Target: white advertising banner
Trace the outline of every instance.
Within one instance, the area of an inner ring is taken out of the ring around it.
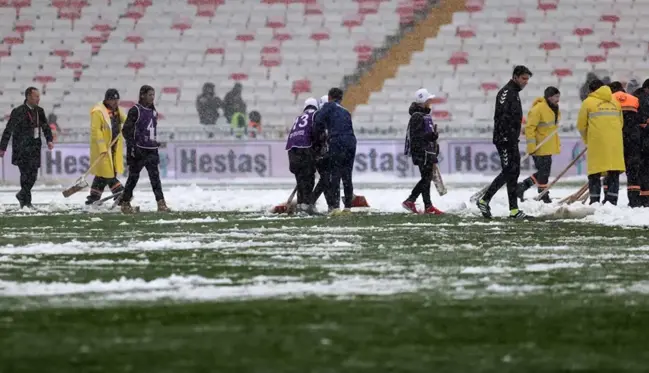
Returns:
[[[162,177],[166,179],[213,179],[290,177],[287,152],[283,141],[234,141],[214,143],[168,143],[165,148],[160,149],[161,162],[160,167]],[[500,171],[500,162],[495,147],[490,140],[484,139],[443,139],[439,141],[440,149],[439,162],[440,170],[445,174],[471,174],[494,175]],[[409,158],[404,155],[404,139],[392,139],[390,140],[359,140],[355,160],[354,173],[358,175],[367,175],[407,177],[418,176],[418,171]],[[39,179],[42,182],[60,182],[73,181],[89,169],[89,149],[87,144],[56,144],[55,149],[51,151],[43,149],[41,154],[42,162]],[[582,140],[575,138],[562,138],[562,153],[553,157],[553,174],[560,172],[583,148]],[[19,183],[19,170],[11,164],[11,149],[8,149],[0,166],[2,181],[9,183]],[[584,175],[586,167],[585,158],[568,172],[569,176]],[[522,174],[528,174],[534,171],[533,161],[529,159],[522,164]],[[521,155],[525,154],[525,143],[520,144]]]

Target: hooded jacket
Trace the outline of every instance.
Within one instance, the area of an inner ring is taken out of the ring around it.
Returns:
[[[535,99],[529,112],[526,126],[525,127],[525,132],[527,148],[527,153],[537,156],[542,156],[560,154],[560,140],[557,132],[552,138],[545,142],[539,149],[535,151],[537,145],[547,137],[558,129],[558,123],[561,117],[560,111],[557,108],[557,115],[544,97],[540,97]]]
[[[493,142],[495,145],[517,147],[521,130],[523,114],[519,93],[521,90],[520,86],[511,79],[497,94],[494,115],[494,123]]]
[[[111,114],[117,119],[114,120],[109,111],[102,101],[93,106],[90,112],[91,125],[90,126],[90,164],[94,165],[89,173],[99,177],[112,178],[124,172],[123,157],[123,148],[124,140],[121,135],[123,123],[126,121],[126,115],[120,107],[116,113]],[[116,133],[118,137],[113,147],[110,146],[115,138]],[[109,154],[100,160],[100,156],[104,153]]]
[[[608,86],[603,86],[590,94],[583,102],[578,116],[577,127],[587,147],[588,175],[591,175],[608,171],[625,171],[625,166],[623,152],[623,139],[622,135],[623,125],[623,118],[620,104],[613,96],[611,90]]]
[[[219,117],[218,109],[223,105],[219,97],[215,96],[215,87],[213,83],[205,83],[203,86],[202,93],[197,97],[196,104],[196,108],[199,116],[200,124],[215,125]]]
[[[414,165],[422,165],[429,162],[433,163],[437,163],[438,147],[436,142],[438,138],[437,128],[430,115],[431,110],[413,102],[409,108],[410,119],[408,125],[404,153],[412,157]]]

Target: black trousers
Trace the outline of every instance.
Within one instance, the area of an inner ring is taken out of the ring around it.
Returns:
[[[140,173],[144,167],[147,171],[152,189],[154,193],[156,201],[164,200],[164,195],[162,189],[159,170],[159,155],[157,150],[138,149],[134,154],[135,155],[127,157],[129,175],[126,184],[124,192],[122,196],[122,201],[126,202],[130,202],[133,196],[133,192],[139,180]]]
[[[311,204],[313,201],[312,194],[315,183],[315,175],[316,171],[314,154],[311,148],[294,148],[288,151],[289,165],[289,169],[295,176],[297,187],[297,204]]]
[[[642,177],[646,178],[641,172],[643,160],[640,146],[636,143],[635,139],[631,139],[624,142],[624,156],[627,180],[627,194],[629,202],[629,206],[633,207],[637,207],[641,206],[640,197],[642,182]],[[645,187],[649,188],[649,184]]]
[[[331,164],[328,158],[321,158],[316,161],[316,169],[320,177],[320,178],[313,191],[312,196],[312,204],[316,204],[321,195],[324,193],[326,202],[328,206],[332,206],[333,202],[331,196],[331,189],[329,186],[330,182],[331,172],[330,168]]]
[[[486,201],[490,201],[500,188],[506,184],[510,210],[518,209],[516,190],[519,174],[520,176],[520,154],[518,144],[505,146],[499,145],[496,146],[500,159],[502,170],[496,177],[491,184],[482,199]]]
[[[537,172],[532,175],[532,179],[537,186],[539,194],[547,187],[549,180],[551,172],[552,164],[552,155],[546,155],[544,156],[533,156],[533,161]]]
[[[330,179],[329,188],[330,194],[329,209],[335,209],[340,207],[340,183],[342,179],[344,194],[344,208],[352,208],[353,192],[353,185],[352,176],[355,158],[356,148],[355,142],[353,145],[349,144],[342,146],[338,144],[334,146],[330,145],[329,159],[330,161]]]
[[[649,207],[649,149],[643,149],[639,163],[638,179],[640,185],[639,202],[641,206],[645,207]]]
[[[423,201],[426,208],[432,206],[431,196],[430,195],[432,178],[433,172],[433,168],[434,164],[428,160],[428,162],[423,162],[418,165],[419,170],[421,178],[417,184],[416,184],[407,200],[414,203],[421,194]]]
[[[86,203],[90,204],[100,199],[106,186],[107,186],[111,189],[111,193],[114,194],[124,191],[124,187],[116,177],[110,178],[95,176],[91,185],[90,193],[87,199]],[[118,199],[117,195],[114,199]]]
[[[21,207],[25,205],[31,205],[32,199],[31,191],[37,179],[39,167],[37,165],[27,164],[25,165],[19,165],[20,177],[20,184],[21,188],[16,196],[20,203]]]
[[[619,181],[620,171],[607,171],[604,179],[605,183],[604,188],[605,194],[604,203],[608,202],[614,205],[617,205],[619,190]],[[602,188],[601,181],[602,174],[594,174],[588,175],[589,190],[590,198],[590,204],[597,203],[601,201],[601,192]]]

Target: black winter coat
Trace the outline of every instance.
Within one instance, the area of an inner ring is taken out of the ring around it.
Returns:
[[[10,138],[12,138],[12,164],[21,167],[30,167],[39,168],[41,163],[41,134],[44,135],[48,143],[53,141],[53,137],[44,110],[40,107],[30,109],[25,103],[13,109],[6,127],[2,135],[0,142],[0,150],[6,151]]]
[[[434,125],[432,131],[427,132],[425,126],[424,116],[430,114],[430,109],[421,106],[413,102],[409,109],[410,119],[408,125],[405,153],[411,155],[414,165],[422,165],[428,163],[437,163],[438,147],[436,142],[438,138],[438,134]]]
[[[644,89],[640,88],[633,93],[639,100],[639,109],[636,118],[639,124],[646,123],[649,118],[649,94],[646,93]],[[644,128],[640,128],[641,143],[642,151],[649,154],[649,126]],[[625,122],[626,124],[626,117]]]
[[[516,147],[518,146],[521,129],[523,114],[519,93],[521,89],[519,85],[511,80],[498,92],[496,100],[494,115],[494,122],[493,143],[496,145]]]

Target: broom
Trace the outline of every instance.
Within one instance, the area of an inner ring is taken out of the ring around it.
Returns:
[[[101,154],[95,162],[93,162],[86,172],[76,181],[74,185],[62,191],[64,198],[67,198],[76,193],[82,190],[89,185],[86,179],[87,176],[91,171],[109,152],[104,152],[106,153]],[[116,142],[119,138],[119,134],[110,144],[108,149],[112,148],[112,147]]]
[[[558,182],[561,178],[572,166],[576,164],[579,159],[586,153],[587,149],[588,148],[584,148],[568,165],[546,188],[534,198],[534,200],[539,201],[549,192],[550,188]]]

